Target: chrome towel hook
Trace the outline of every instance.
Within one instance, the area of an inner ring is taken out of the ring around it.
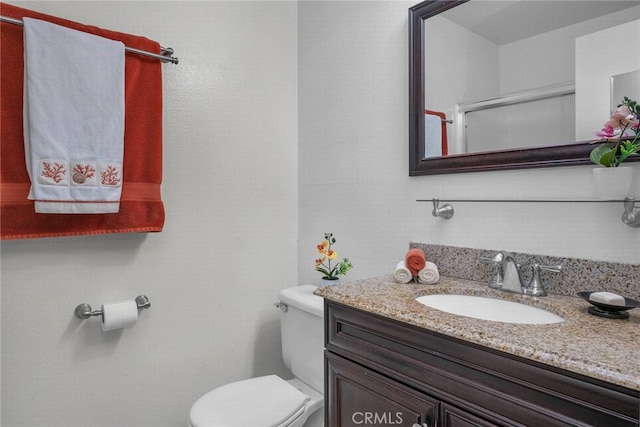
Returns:
[[[76,307],[74,312],[75,316],[81,319],[86,319],[97,316],[102,316],[104,312],[103,310],[98,310],[92,311],[91,305],[84,303],[80,304]],[[139,310],[142,309],[146,309],[150,308],[150,302],[147,296],[141,295],[137,297],[136,296],[135,301]]]

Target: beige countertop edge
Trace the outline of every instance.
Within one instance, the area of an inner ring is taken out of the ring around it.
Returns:
[[[442,276],[437,285],[403,284],[395,283],[389,275],[317,289],[316,294],[329,300],[480,345],[635,390],[640,392],[640,309],[630,310],[629,320],[607,319],[586,313],[590,304],[577,296],[552,295],[538,298],[514,294],[488,288],[487,284]],[[549,310],[563,317],[565,321],[557,324],[537,325],[512,324],[475,319],[451,314],[427,307],[414,300],[417,296],[436,293],[455,293],[494,297],[528,304]]]

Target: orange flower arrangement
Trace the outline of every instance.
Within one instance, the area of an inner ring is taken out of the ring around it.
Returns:
[[[323,256],[315,260],[315,264],[316,270],[322,273],[324,279],[334,280],[338,278],[337,275],[345,275],[353,266],[351,262],[346,258],[343,258],[341,262],[339,262],[333,266],[331,265],[332,261],[336,260],[338,256],[337,252],[331,247],[336,243],[336,239],[334,238],[332,233],[325,233],[323,241],[317,246],[317,251]]]

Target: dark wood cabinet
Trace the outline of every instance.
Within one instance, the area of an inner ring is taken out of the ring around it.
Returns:
[[[343,359],[338,356],[328,353],[326,357],[326,369],[328,373],[329,388],[334,392],[329,396],[332,407],[336,408],[332,415],[332,420],[326,425],[348,427],[357,427],[365,425],[412,427],[416,424],[421,427],[426,426],[433,427],[435,424],[438,401],[379,374]]]
[[[325,299],[325,365],[326,395],[325,419],[327,427],[385,426],[432,427],[461,427],[518,426],[535,427],[572,426],[639,427],[640,392],[562,370],[363,311]]]

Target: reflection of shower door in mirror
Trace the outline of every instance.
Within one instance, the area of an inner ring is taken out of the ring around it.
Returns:
[[[640,70],[612,76],[611,79],[611,112],[614,112],[625,96],[636,101],[640,101]]]
[[[574,93],[568,93],[541,99],[527,100],[515,103],[502,104],[476,109],[468,109],[464,115],[463,135],[461,141],[465,148],[464,152],[470,152],[512,149],[532,147],[547,144],[551,141],[571,142],[575,140],[575,97]]]

